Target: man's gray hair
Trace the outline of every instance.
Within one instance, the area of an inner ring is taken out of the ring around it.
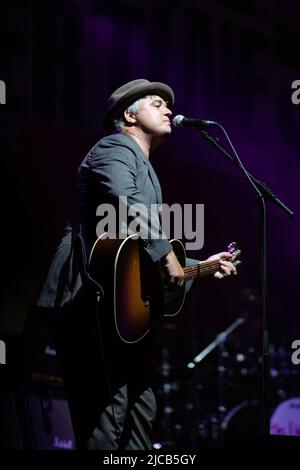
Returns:
[[[139,111],[140,105],[141,100],[145,98],[152,97],[152,95],[147,95],[140,98],[124,110],[130,113],[136,113]],[[119,130],[121,131],[126,124],[125,120],[122,116],[121,118],[117,119],[116,118],[113,122],[115,129]]]

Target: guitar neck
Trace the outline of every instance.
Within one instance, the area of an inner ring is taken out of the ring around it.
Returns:
[[[185,279],[187,280],[194,279],[206,276],[213,274],[219,270],[219,260],[214,260],[212,261],[205,261],[195,265],[188,267],[183,268],[185,275]]]

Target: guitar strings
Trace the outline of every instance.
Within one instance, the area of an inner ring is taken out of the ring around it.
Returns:
[[[211,274],[215,272],[219,266],[220,265],[219,260],[215,260],[207,263],[202,263],[192,266],[184,268],[185,276],[187,279],[195,277],[200,277],[211,273]]]

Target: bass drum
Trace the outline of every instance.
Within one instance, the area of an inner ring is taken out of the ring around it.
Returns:
[[[300,397],[293,397],[282,402],[276,407],[271,417],[270,424],[270,433],[274,435],[279,435],[300,436]]]
[[[245,400],[230,410],[224,418],[221,424],[221,435],[223,440],[225,441],[234,437],[248,434],[256,434],[260,432],[262,426],[261,411],[258,400],[250,401]]]

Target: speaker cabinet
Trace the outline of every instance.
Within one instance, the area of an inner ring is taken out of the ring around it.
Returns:
[[[70,450],[75,449],[75,442],[68,404],[65,398],[57,397],[52,397],[48,390],[48,394],[28,394],[28,410],[31,418],[32,432],[34,443],[34,448],[38,450]]]

